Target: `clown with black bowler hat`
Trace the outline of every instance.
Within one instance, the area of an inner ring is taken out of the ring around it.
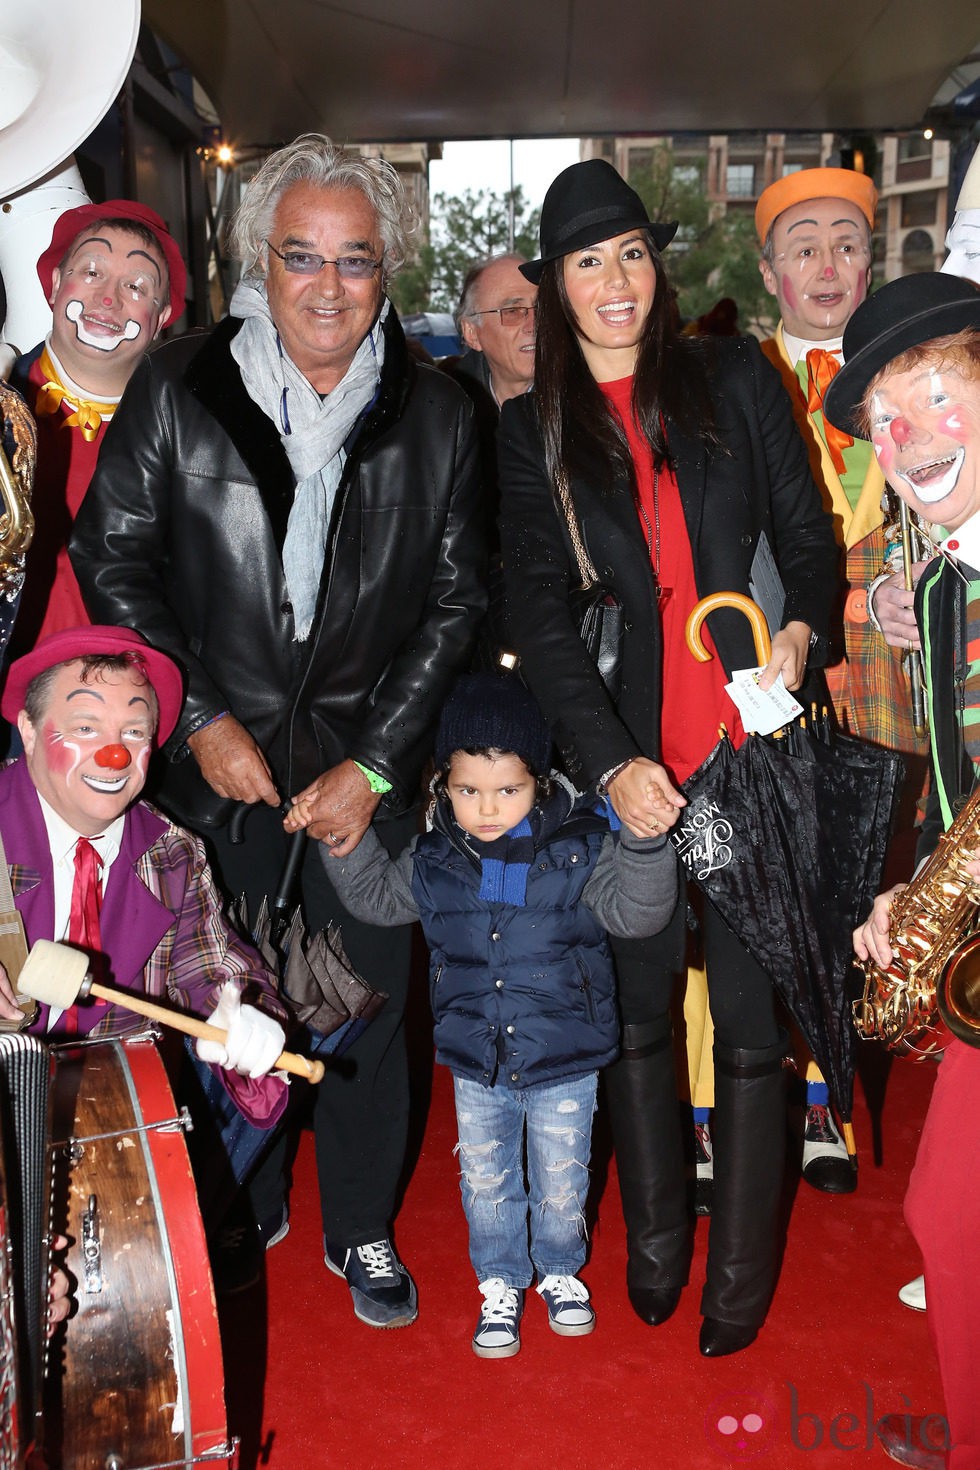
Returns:
[[[889,282],[854,315],[844,335],[845,365],[826,394],[825,411],[843,430],[870,438],[889,484],[935,532],[939,554],[922,573],[915,599],[928,690],[933,783],[916,857],[927,857],[976,782],[980,759],[980,661],[976,654],[980,625],[980,287],[961,277],[930,272]],[[905,1216],[923,1254],[930,1334],[939,1360],[947,1419],[913,1420],[891,1415],[877,1427],[885,1451],[899,1463],[934,1470],[975,1470],[980,1464],[980,1401],[975,1368],[980,1358],[980,1277],[974,1267],[980,1212],[980,1049],[951,1037],[940,1065],[905,1203]],[[886,967],[891,959],[889,908],[898,887],[876,898],[871,914],[853,936],[857,956]],[[980,881],[980,859],[963,865],[970,876]]]

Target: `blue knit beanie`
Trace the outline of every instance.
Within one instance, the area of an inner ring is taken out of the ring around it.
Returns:
[[[435,760],[440,769],[447,767],[454,752],[463,749],[493,749],[517,754],[535,776],[546,776],[550,770],[552,741],[548,726],[537,704],[520,679],[514,673],[478,672],[462,676],[455,685],[442,711],[435,743]]]

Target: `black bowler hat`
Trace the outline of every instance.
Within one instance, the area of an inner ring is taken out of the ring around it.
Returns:
[[[545,262],[622,234],[638,226],[648,230],[659,250],[663,250],[671,241],[678,227],[677,221],[666,224],[652,223],[641,198],[609,163],[601,159],[592,159],[568,166],[550,184],[543,203],[540,226],[540,258],[519,266],[522,275],[537,285]]]
[[[962,330],[980,330],[980,288],[968,279],[950,274],[933,272],[910,275],[885,284],[856,310],[844,331],[842,345],[843,366],[829,386],[823,402],[824,415],[832,424],[853,435],[862,436],[856,417],[868,387],[879,371],[907,350]]]

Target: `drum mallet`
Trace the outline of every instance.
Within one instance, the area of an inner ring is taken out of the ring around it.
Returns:
[[[171,1028],[197,1038],[225,1043],[227,1039],[226,1031],[185,1013],[158,1005],[140,996],[94,982],[88,971],[88,957],[84,952],[69,946],[39,939],[34,944],[18,978],[18,987],[24,994],[58,1009],[67,1010],[79,999],[89,995],[117,1005]],[[322,1079],[325,1069],[323,1062],[283,1050],[275,1064],[275,1069],[287,1072],[315,1083]]]

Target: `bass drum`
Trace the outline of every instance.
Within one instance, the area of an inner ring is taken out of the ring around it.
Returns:
[[[67,1470],[144,1470],[150,1467],[206,1463],[235,1470],[237,1447],[228,1441],[220,1337],[205,1239],[180,1114],[153,1039],[96,1042],[56,1050],[52,1130],[54,1226],[71,1237],[66,1265],[76,1280],[73,1293],[78,1306],[64,1330],[62,1364],[52,1363],[48,1383],[56,1398],[45,1417],[45,1446],[50,1463]],[[64,1217],[57,1202],[68,1199]]]

